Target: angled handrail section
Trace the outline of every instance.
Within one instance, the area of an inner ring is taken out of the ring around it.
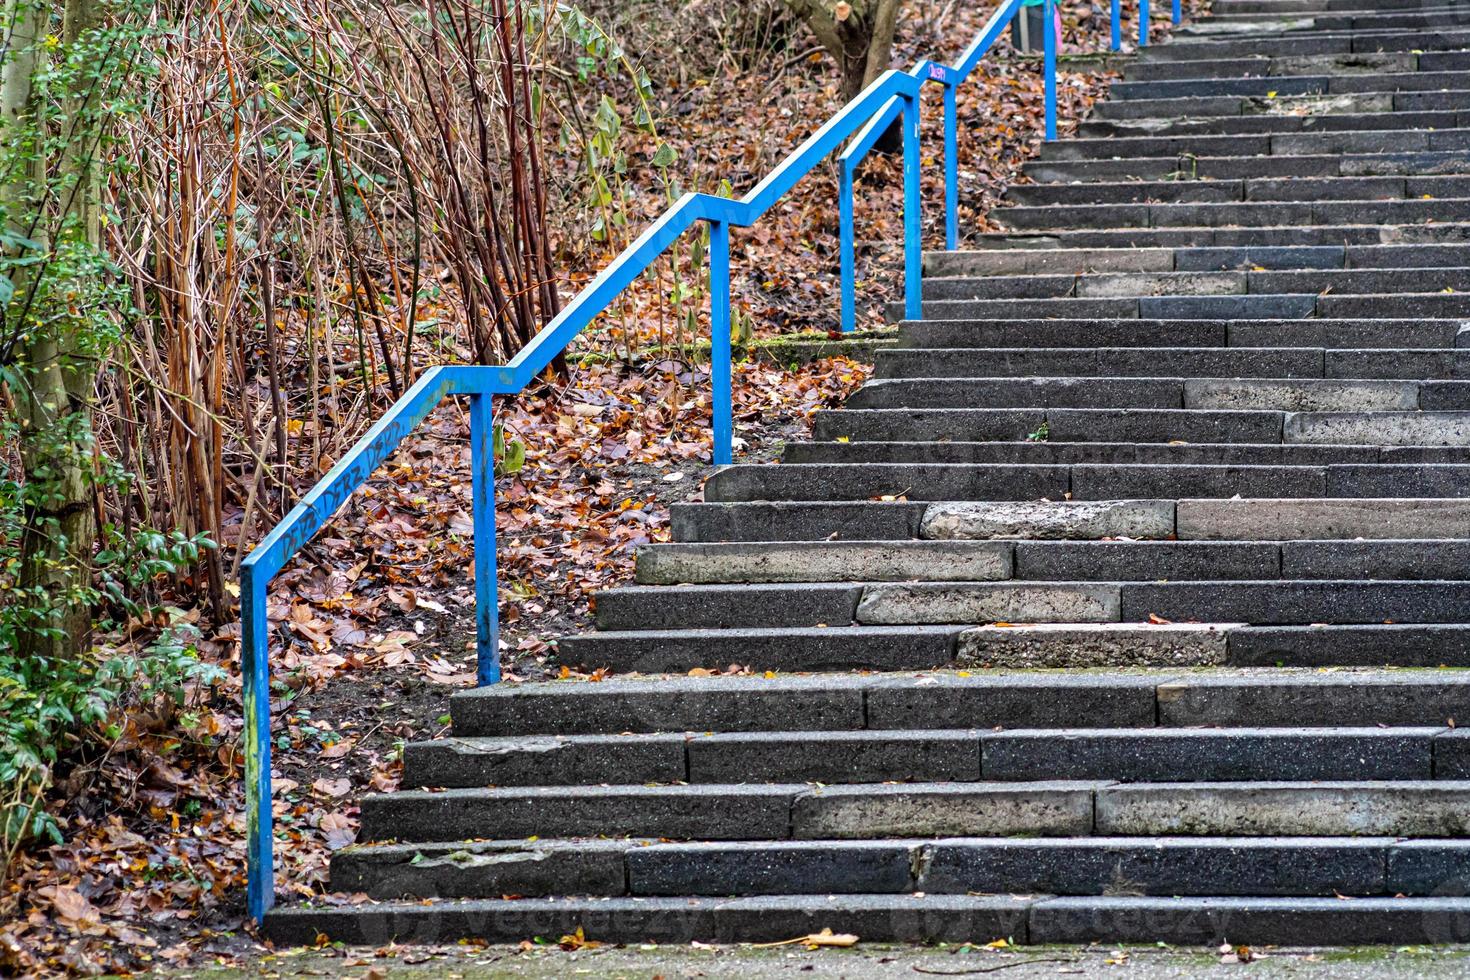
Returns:
[[[495,684],[500,678],[493,460],[493,397],[519,394],[685,232],[701,221],[708,225],[712,335],[711,370],[714,464],[730,464],[733,453],[729,261],[729,228],[750,226],[847,140],[854,140],[842,156],[845,247],[851,252],[851,170],[888,126],[902,122],[904,189],[905,317],[921,316],[921,282],[919,112],[921,87],[927,80],[945,85],[946,245],[955,248],[955,87],[967,77],[1022,6],[1022,0],[1006,0],[953,68],[924,59],[907,72],[886,71],[785,158],[768,176],[738,200],[694,192],[684,195],[637,237],[507,364],[500,366],[450,365],[428,369],[418,379],[241,562],[240,581],[247,835],[248,911],[258,922],[274,902],[268,595],[269,582],[408,435],[447,397],[467,397],[469,410],[476,618],[477,684]],[[1055,136],[1055,38],[1051,29],[1055,0],[1045,0],[1048,139]],[[842,277],[845,298],[852,287],[850,254],[845,253]]]

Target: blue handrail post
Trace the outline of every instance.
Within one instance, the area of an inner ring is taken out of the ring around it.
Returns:
[[[1110,0],[1110,49],[1115,52],[1121,50],[1121,0]]]
[[[1172,23],[1176,25],[1180,23],[1182,18],[1182,4],[1181,0],[1173,0],[1172,9]]]
[[[945,248],[953,252],[957,247],[957,199],[958,195],[957,146],[957,100],[956,85],[946,78],[943,89],[944,157],[945,165]]]
[[[920,155],[919,131],[920,127],[920,97],[915,93],[904,97],[902,113],[904,165],[905,319],[915,320],[922,319],[922,269]]]
[[[729,251],[729,224],[725,221],[711,219],[709,223],[710,245],[709,249],[711,314],[711,365],[710,369],[712,408],[713,462],[717,467],[733,463],[733,413]],[[851,280],[845,273],[843,283],[848,284]]]
[[[1139,15],[1139,46],[1143,47],[1148,44],[1149,22],[1149,0],[1140,0]]]
[[[493,685],[500,681],[499,639],[494,460],[494,428],[492,395],[477,392],[470,395],[473,543],[473,563],[475,574],[476,616],[477,686]]]
[[[855,270],[854,247],[854,163],[845,158],[840,161],[839,172],[839,241],[840,263],[840,326],[843,333],[855,330]]]
[[[247,833],[247,902],[249,914],[259,923],[274,902],[271,778],[271,753],[266,585],[269,577],[257,578],[253,565],[241,568],[242,688],[245,723],[243,732]]]
[[[1045,139],[1051,141],[1057,139],[1056,70],[1057,45],[1060,39],[1056,36],[1058,27],[1057,21],[1059,17],[1054,0],[1045,0],[1043,11],[1045,98]]]

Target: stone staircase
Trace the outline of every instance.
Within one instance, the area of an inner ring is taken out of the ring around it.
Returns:
[[[562,663],[648,677],[499,686],[453,697],[453,737],[406,747],[406,790],[362,800],[362,844],[334,856],[332,888],[375,901],[280,908],[266,922],[277,941],[510,941],[575,932],[608,942],[771,941],[829,928],[874,941],[1413,943],[1470,940],[1470,736],[1470,672],[1470,630],[1470,44],[1470,2],[1398,0],[1215,0],[1216,15],[1145,51],[1074,139],[1047,146],[997,217],[1011,230],[927,259],[924,321],[903,323],[900,346],[879,352],[875,378],[775,465],[732,465],[709,478],[703,501],[674,507],[674,541],[639,553],[636,585],[599,595],[596,632],[560,642]],[[734,663],[754,673],[696,677]]]

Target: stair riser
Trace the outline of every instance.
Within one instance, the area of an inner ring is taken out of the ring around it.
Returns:
[[[1456,462],[1465,460],[1465,450],[1452,447],[1436,449],[1384,449],[1368,446],[1312,446],[1297,444],[1210,444],[1202,445],[1133,443],[989,442],[834,442],[789,444],[784,450],[782,462],[797,464],[908,463],[925,464],[1032,464],[1055,465],[1098,463],[1107,464],[1232,465],[1320,465],[1357,462]]]
[[[867,625],[1023,623],[1065,623],[1146,622],[1150,620],[1250,623],[1259,625],[1360,624],[1391,622],[1434,624],[1462,623],[1470,606],[1470,582],[1347,582],[1331,581],[1116,583],[1089,582],[1083,583],[873,584],[865,588],[854,621]]]
[[[1448,129],[1470,127],[1470,113],[1450,110],[1416,112],[1352,112],[1296,115],[1209,116],[1175,119],[1121,120],[1096,119],[1079,123],[1078,134],[1081,138],[1091,139],[1115,137],[1195,135],[1251,135],[1294,132]],[[1030,173],[1029,162],[1023,168]]]
[[[1463,222],[1470,219],[1470,199],[1457,198],[1434,200],[1338,200],[1307,202],[1108,204],[1040,206],[1014,206],[995,210],[991,215],[1005,227],[1024,230],[1253,226],[1257,227],[1331,225],[1376,221],[1385,224],[1417,224],[1429,222]]]
[[[633,795],[631,788],[613,787],[598,796],[544,788],[518,791],[451,790],[435,794],[406,793],[363,800],[363,836],[372,841],[387,832],[427,842],[485,837],[646,836],[671,839],[750,840],[1039,835],[1198,836],[1331,836],[1460,837],[1470,833],[1470,787],[1462,782],[1421,781],[1405,783],[1089,783],[879,784],[831,786],[816,790],[796,785],[681,787],[679,792]]]
[[[766,678],[745,676],[685,677],[648,681],[618,679],[600,684],[556,684],[519,689],[485,688],[459,693],[450,700],[456,735],[467,737],[611,732],[904,730],[920,719],[930,727],[991,730],[1026,728],[1281,727],[1444,726],[1470,711],[1470,680],[1460,672],[1318,673],[1267,676],[1088,673],[1069,674],[976,671],[908,677],[865,675]],[[1420,649],[1455,658],[1461,666],[1470,647],[1470,628],[1463,626],[1359,626],[1355,627],[1235,627],[1227,630],[1232,653],[1310,647],[1309,637],[1340,637],[1345,648],[1383,655]],[[1446,775],[1468,771],[1459,728],[1455,747],[1441,736]],[[710,648],[739,642],[738,634],[702,633]],[[1187,631],[1191,626],[1158,627],[1162,633]]]
[[[1282,295],[1330,292],[1336,296],[1369,294],[1379,296],[1412,293],[1436,293],[1470,284],[1470,267],[1420,269],[1277,271],[1225,271],[1145,273],[1098,273],[1081,275],[953,277],[926,280],[923,293],[926,301],[950,301],[1043,298],[1111,299],[1149,297],[1277,297]]]
[[[1216,0],[1211,7],[1212,18],[1227,15],[1257,13],[1278,15],[1300,13],[1353,12],[1369,14],[1397,10],[1412,10],[1453,5],[1453,0],[1368,0]]]
[[[1412,379],[1441,380],[1470,379],[1470,350],[1301,348],[1268,349],[1254,348],[1030,348],[915,350],[893,348],[877,352],[875,375],[877,379],[918,378],[1052,377],[1136,377],[1247,378]],[[840,431],[830,434],[820,428],[833,413],[818,416],[819,440],[854,434]],[[1238,328],[1242,339],[1267,339]],[[849,410],[843,417],[856,418],[860,410]],[[945,438],[958,438],[958,432],[949,431]]]
[[[1235,321],[1122,319],[1114,320],[911,321],[904,324],[896,350],[935,348],[1013,349],[1018,348],[1094,348],[1108,345],[1133,348],[1272,347],[1308,347],[1330,349],[1443,349],[1470,343],[1470,331],[1461,332],[1462,320],[1450,318],[1439,320],[1299,320]],[[883,354],[883,359],[918,358],[920,354]]]
[[[1263,78],[1204,78],[1113,83],[1109,95],[1114,100],[1179,98],[1221,96],[1251,96],[1270,97],[1267,93],[1276,92],[1278,96],[1289,96],[1436,90],[1462,90],[1470,87],[1470,81],[1465,72],[1452,70],[1405,73],[1323,75]]]
[[[923,537],[941,539],[979,539],[1005,537],[1088,539],[1116,536],[1163,537],[1173,534],[1184,540],[1313,540],[1470,538],[1470,499],[1365,498],[1328,500],[1275,498],[1251,500],[1204,499],[1143,501],[1141,505],[1078,520],[1054,506],[976,503],[946,507],[922,503],[846,502],[682,504],[672,507],[674,538],[679,541],[801,541],[828,540],[889,541]]]
[[[1410,52],[1386,52],[1369,54],[1308,55],[1296,57],[1258,57],[1222,59],[1206,65],[1190,62],[1167,61],[1141,62],[1129,65],[1124,69],[1124,81],[1131,82],[1195,79],[1221,79],[1255,77],[1291,78],[1298,76],[1318,76],[1326,74],[1399,73],[1419,71],[1463,71],[1470,67],[1470,58],[1459,52],[1437,53],[1420,61],[1420,56]]]
[[[849,409],[944,408],[1124,408],[1356,413],[1462,410],[1470,406],[1470,383],[1435,382],[1426,399],[1419,385],[1409,381],[1296,381],[1142,378],[1136,379],[1088,378],[975,378],[971,379],[881,379],[869,383],[846,402]],[[1379,439],[1363,439],[1360,444],[1372,445]]]
[[[695,734],[539,737],[524,739],[412,743],[405,757],[404,781],[409,786],[481,787],[673,784],[821,783],[825,785],[888,782],[1026,782],[1067,779],[1154,783],[1247,780],[1429,780],[1436,776],[1435,729],[1318,731],[1307,734],[1241,729],[1229,732],[1017,732],[984,734],[962,731]]]
[[[1276,179],[1151,181],[1147,182],[1015,185],[1006,192],[1006,201],[1029,206],[1076,205],[1110,205],[1128,203],[1196,203],[1356,201],[1414,200],[1426,197],[1463,198],[1470,195],[1470,175],[1399,177],[1395,176]]]
[[[1166,181],[1188,180],[1192,181],[1383,176],[1420,176],[1465,173],[1467,166],[1465,151],[1394,153],[1369,153],[1350,155],[1215,156],[1175,150],[1158,155],[1143,154],[1124,158],[1094,158],[1063,160],[1032,160],[1023,165],[1023,173],[1038,182],[1119,182],[1131,180]],[[1126,139],[1131,137],[1120,136],[1109,139]]]
[[[1272,12],[1223,14],[1180,28],[1180,34],[1209,36],[1246,26],[1253,32],[1289,34],[1307,29],[1319,31],[1372,31],[1395,30],[1462,24],[1465,19],[1463,10],[1450,0],[1427,4],[1417,10],[1384,12],[1376,10],[1316,13],[1308,15]]]
[[[1280,133],[1276,134],[1200,135],[1113,137],[1092,140],[1084,139],[1047,144],[1039,160],[1049,163],[1165,158],[1174,159],[1174,169],[1158,176],[1160,180],[1174,173],[1175,179],[1226,178],[1223,173],[1199,170],[1189,159],[1262,157],[1282,159],[1395,154],[1402,165],[1411,161],[1405,154],[1463,153],[1469,147],[1466,128],[1444,130],[1383,131],[1377,130]],[[1322,174],[1301,174],[1297,170],[1302,164],[1283,162],[1285,173],[1273,173],[1271,161],[1256,161],[1264,170],[1239,174],[1235,177],[1270,177],[1350,175],[1345,160]]]
[[[448,848],[427,846],[422,852],[401,847],[355,848],[333,855],[332,889],[380,898],[487,898],[510,894],[532,897],[556,894],[559,882],[577,879],[584,895],[680,896],[981,893],[1095,895],[1119,892],[1153,895],[1327,896],[1433,895],[1458,878],[1470,855],[1460,843],[1424,841],[1397,844],[1389,839],[1290,839],[1279,843],[1242,837],[1197,841],[1168,837],[1060,840],[954,839],[930,843],[912,841],[708,843],[635,845],[619,842],[471,845],[450,858]]]
[[[985,541],[835,542],[767,545],[661,545],[639,549],[636,580],[651,585],[842,581],[1005,581],[1178,581],[1278,579],[1440,580],[1462,578],[1470,568],[1470,541],[1433,539],[1412,541],[1298,542],[1102,541]]]
[[[1470,223],[1445,222],[1432,224],[1350,224],[1327,226],[1212,228],[1059,229],[1048,231],[987,233],[976,236],[966,244],[981,249],[1041,248],[1187,248],[1220,247],[1226,248],[1295,246],[1465,243],[1470,240]]]
[[[1264,56],[1271,57],[1339,54],[1351,52],[1458,50],[1470,45],[1470,31],[1443,29],[1430,31],[1364,33],[1360,34],[1344,33],[1304,34],[1288,38],[1261,36],[1240,39],[1196,40],[1177,34],[1168,45],[1151,45],[1140,53],[1143,62],[1175,61],[1193,61],[1207,66],[1221,59]]]

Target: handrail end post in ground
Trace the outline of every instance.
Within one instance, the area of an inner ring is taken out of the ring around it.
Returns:
[[[943,110],[945,185],[945,246],[948,251],[956,250],[958,243],[957,218],[958,189],[957,142],[957,85],[947,77],[943,89]]]
[[[266,659],[267,637],[266,585],[269,576],[256,576],[254,566],[246,565],[240,571],[242,640],[241,653],[242,696],[245,720],[242,746],[246,788],[246,825],[247,905],[250,916],[259,923],[274,903],[271,772],[269,667]]]
[[[1146,46],[1148,41],[1150,13],[1149,0],[1140,0],[1139,7],[1139,39],[1138,44],[1140,48]]]
[[[1043,15],[1043,39],[1045,126],[1045,140],[1054,141],[1057,137],[1057,117],[1056,64],[1060,14],[1054,0],[1044,0]]]
[[[472,474],[473,561],[476,601],[476,681],[478,686],[492,685],[500,681],[497,562],[494,470],[494,431],[492,394],[476,390],[470,396],[470,461]]]
[[[1122,43],[1121,36],[1121,0],[1110,0],[1110,50],[1116,52],[1120,51]]]
[[[710,368],[712,411],[713,462],[717,467],[733,464],[733,404],[729,223],[724,220],[710,219],[709,223],[710,313],[711,335],[711,364]]]
[[[1173,0],[1172,7],[1172,23],[1177,25],[1181,22],[1182,16],[1182,0]]]
[[[920,95],[916,92],[904,95],[902,113],[903,139],[905,282],[905,318],[911,320],[922,319],[922,269],[920,151]]]

